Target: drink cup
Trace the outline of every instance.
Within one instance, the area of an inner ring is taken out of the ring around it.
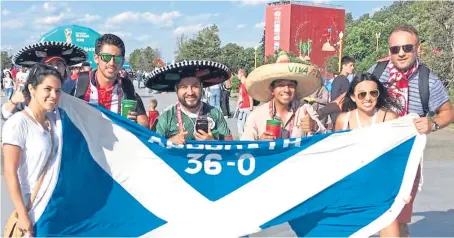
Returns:
[[[276,139],[280,138],[281,134],[281,121],[279,120],[267,120],[266,127],[266,131],[272,133],[273,135]]]
[[[127,117],[130,111],[134,111],[137,102],[135,100],[123,99],[121,102],[121,115],[125,117]]]

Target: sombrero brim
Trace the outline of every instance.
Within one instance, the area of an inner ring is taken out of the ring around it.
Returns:
[[[279,79],[292,80],[297,82],[295,97],[296,99],[300,99],[310,95],[321,87],[321,80],[316,67],[304,64],[296,63],[275,63],[261,66],[252,71],[246,79],[246,89],[249,95],[254,99],[261,102],[269,102],[272,98],[272,93],[270,86],[272,82]]]
[[[42,42],[30,45],[23,48],[16,54],[14,56],[12,60],[14,64],[23,66],[30,67],[37,63],[41,62],[44,58],[52,56],[58,56],[64,59],[69,67],[70,66],[86,61],[88,57],[87,53],[81,48],[73,44],[62,42],[49,41],[45,42]]]
[[[230,78],[230,71],[228,67],[222,64],[213,61],[195,60],[189,60],[176,63],[163,67],[154,70],[148,78],[145,86],[150,89],[165,92],[173,92],[177,83],[183,78],[188,77],[198,77],[202,82],[204,87],[209,87],[223,82]]]

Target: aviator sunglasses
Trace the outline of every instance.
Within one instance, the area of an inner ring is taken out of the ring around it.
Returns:
[[[98,55],[100,56],[101,60],[107,63],[111,61],[112,58],[114,58],[114,63],[121,63],[123,60],[123,56],[117,56],[105,53],[99,53]]]
[[[357,96],[359,100],[363,100],[367,95],[368,93],[371,97],[376,98],[379,96],[379,90],[377,89],[375,90],[374,90],[367,92],[361,92],[357,94]]]
[[[399,53],[401,48],[402,48],[405,53],[409,53],[413,51],[414,49],[414,45],[410,44],[405,44],[407,45],[399,46],[393,46],[389,48],[390,52],[393,54],[397,54]]]

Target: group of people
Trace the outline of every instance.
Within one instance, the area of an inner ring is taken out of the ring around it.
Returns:
[[[112,34],[104,34],[96,42],[94,59],[98,69],[88,72],[79,73],[76,80],[68,80],[67,67],[85,61],[88,55],[80,48],[68,43],[45,42],[26,47],[13,57],[14,63],[32,68],[22,91],[15,92],[6,104],[2,104],[2,116],[5,120],[2,139],[5,162],[5,180],[19,219],[18,227],[24,232],[33,233],[33,224],[27,212],[34,198],[34,193],[50,158],[56,154],[59,135],[53,133],[59,117],[57,107],[62,91],[89,103],[101,106],[115,113],[121,114],[121,105],[123,98],[137,101],[135,108],[128,113],[127,118],[153,130],[173,143],[184,144],[191,140],[232,140],[233,136],[220,109],[202,101],[204,88],[221,85],[231,77],[228,67],[217,62],[201,60],[190,60],[179,62],[154,70],[149,76],[146,86],[150,89],[162,92],[176,92],[178,100],[161,113],[148,114],[131,81],[119,73],[125,58],[125,45],[120,38]],[[260,66],[246,76],[242,69],[237,73],[241,81],[239,106],[241,117],[238,121],[241,126],[240,140],[274,140],[280,138],[296,138],[329,131],[324,120],[333,113],[339,114],[333,121],[335,131],[359,128],[386,121],[411,113],[416,113],[422,117],[415,120],[415,126],[420,133],[426,134],[440,129],[454,121],[454,111],[446,89],[434,73],[430,73],[428,79],[429,92],[428,109],[437,115],[428,118],[417,88],[422,87],[417,79],[423,64],[418,60],[419,40],[418,32],[410,26],[397,26],[389,37],[390,60],[379,77],[373,74],[376,65],[367,72],[357,74],[344,92],[322,107],[315,107],[305,98],[319,92],[323,81],[316,66],[291,62],[287,54],[281,54],[275,63]],[[380,232],[380,236],[409,236],[408,226],[419,181],[419,173],[412,194],[398,219]],[[270,123],[277,123],[278,130],[270,130]],[[254,107],[253,100],[263,102],[260,106]],[[157,102],[151,104],[155,111]]]

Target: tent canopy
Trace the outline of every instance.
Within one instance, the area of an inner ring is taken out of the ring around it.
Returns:
[[[65,26],[61,26],[54,29],[48,32],[41,36],[40,42],[49,41],[57,41],[71,43],[76,45],[84,49],[88,54],[88,58],[87,60],[90,64],[93,69],[97,68],[96,64],[93,59],[94,54],[95,50],[95,45],[96,39],[100,37],[99,33],[90,28],[85,27],[77,25],[69,25]]]
[[[128,70],[132,69],[129,63],[130,62],[125,61],[122,67],[124,69]]]

